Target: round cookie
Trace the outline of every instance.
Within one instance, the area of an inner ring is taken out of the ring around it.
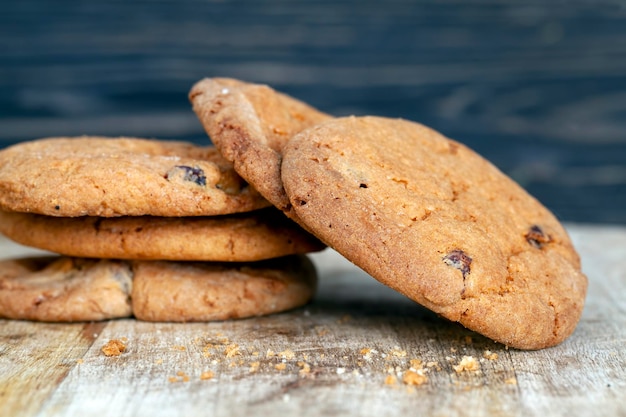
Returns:
[[[329,120],[331,116],[324,114],[304,103],[274,90],[266,85],[253,84],[226,78],[207,78],[196,83],[191,90],[189,96],[194,110],[212,141],[226,159],[233,163],[235,170],[270,202],[293,219],[294,215],[282,185],[280,170],[282,148],[293,135],[324,120]]]
[[[53,216],[71,217],[84,215],[108,217],[127,215],[182,216],[217,215],[248,211],[268,206],[268,202],[238,176],[231,165],[212,147],[201,147],[188,143],[130,138],[79,137],[75,138],[51,138],[21,143],[0,151],[0,208],[9,211],[29,212]]]
[[[282,181],[297,215],[314,234],[378,280],[441,315],[508,346],[524,349],[538,349],[558,344],[572,333],[581,315],[588,279],[581,273],[579,259],[564,228],[548,210],[490,163],[463,145],[417,123],[374,117],[350,117],[327,121],[295,136],[283,149]]]
[[[250,263],[173,262],[163,261],[118,261],[63,257],[39,257],[0,261],[0,318],[21,319],[52,322],[94,321],[135,315],[139,320],[156,321],[206,321],[248,317],[275,313],[302,306],[310,301],[316,291],[317,277],[313,264],[305,255],[292,255],[285,257]]]
[[[326,247],[320,241],[294,223],[274,207],[250,212],[223,216],[199,217],[159,217],[145,216],[104,218],[100,217],[57,217],[26,213],[0,211],[0,233],[21,244],[70,256],[146,260],[211,261],[254,261],[293,254],[317,251]]]
[[[130,297],[132,282],[132,271],[128,263],[113,261],[96,260],[61,257],[33,257],[29,258],[0,261],[0,317],[7,318],[54,322],[92,321],[132,316]]]
[[[292,309],[308,303],[314,295],[317,281],[316,273],[312,263],[305,255],[294,255],[255,263],[233,264],[205,263],[138,262],[134,264],[134,282],[132,294],[133,313],[138,319],[148,321],[168,321],[175,322],[210,321],[266,315]]]

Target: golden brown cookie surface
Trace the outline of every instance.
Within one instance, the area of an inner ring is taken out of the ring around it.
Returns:
[[[318,237],[377,279],[445,317],[507,345],[525,349],[537,349],[557,344],[572,333],[581,315],[588,281],[580,270],[579,258],[561,224],[547,209],[487,161],[466,147],[416,123],[373,117],[352,117],[327,121],[295,136],[283,149],[282,180],[297,216]]]
[[[295,134],[308,127],[330,118],[330,116],[320,112],[306,104],[263,85],[249,83],[227,78],[203,79],[194,85],[189,95],[193,108],[213,142],[227,160],[233,163],[235,170],[270,202],[291,217],[293,213],[283,188],[280,173],[281,154],[283,146]]]
[[[21,259],[0,261],[0,317],[52,322],[92,321],[124,317],[129,317],[132,313],[130,299],[132,283],[132,271],[127,263],[114,261],[103,261],[62,257],[34,257]]]
[[[184,216],[214,215],[248,211],[270,205],[237,175],[232,166],[212,147],[200,147],[189,143],[127,138],[79,137],[75,138],[51,138],[21,143],[0,151],[0,208],[11,211],[29,212],[62,217],[87,216],[113,217],[125,215]]]
[[[232,264],[215,263],[147,262],[136,263],[132,296],[133,312],[138,319],[148,321],[170,321],[177,322],[222,320],[271,314],[302,306],[310,301],[315,292],[317,280],[315,269],[309,259],[303,255],[293,255],[254,263]]]
[[[149,260],[238,261],[254,261],[294,254],[322,250],[325,246],[290,220],[274,207],[251,212],[220,216],[175,217],[129,216],[108,218],[98,217],[57,217],[25,213],[0,211],[0,233],[21,244],[70,256],[100,258]]]
[[[0,261],[0,317],[51,322],[67,322],[101,320],[135,315],[139,320],[158,321],[206,321],[248,317],[276,313],[301,306],[309,302],[315,293],[317,278],[313,263],[304,255],[292,255],[264,261],[240,263],[96,260],[61,256],[56,257],[39,257]]]

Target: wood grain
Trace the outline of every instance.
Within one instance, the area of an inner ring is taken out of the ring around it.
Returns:
[[[583,258],[583,267],[591,281],[584,315],[574,335],[557,347],[531,352],[508,349],[440,318],[380,284],[331,250],[313,256],[322,279],[319,294],[311,305],[291,312],[253,319],[207,323],[171,324],[120,320],[91,324],[50,324],[0,320],[0,415],[41,416],[182,416],[208,414],[218,416],[279,415],[320,416],[349,415],[371,416],[392,415],[474,416],[566,416],[625,415],[626,373],[626,307],[623,298],[626,282],[624,252],[626,245],[626,228],[569,225],[569,230]],[[406,385],[402,378],[417,358],[428,381],[420,385]],[[119,356],[106,357],[100,349],[111,339],[125,340],[127,350]],[[456,372],[464,355],[476,359],[479,370]],[[0,241],[0,253],[5,257],[26,251],[6,241]]]

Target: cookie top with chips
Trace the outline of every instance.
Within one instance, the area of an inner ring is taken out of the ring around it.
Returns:
[[[72,138],[50,138],[21,143],[0,151],[0,209],[65,217],[86,216],[99,216],[104,217],[149,215],[160,216],[199,216],[226,214],[249,211],[268,206],[268,202],[242,179],[214,147],[202,147],[183,142],[127,138],[85,137]]]
[[[254,84],[227,78],[207,78],[196,83],[191,90],[189,95],[193,108],[214,144],[228,161],[232,162],[237,172],[275,206],[292,218],[293,212],[283,188],[280,174],[281,152],[286,142],[295,134],[331,117],[298,100],[274,90],[266,85]]]
[[[511,347],[534,349],[556,345],[572,333],[581,315],[588,279],[581,273],[579,258],[565,230],[552,213],[493,165],[467,147],[417,123],[377,117],[349,117],[326,121],[293,137],[283,149],[282,182],[298,217],[311,232],[378,280],[443,316]]]

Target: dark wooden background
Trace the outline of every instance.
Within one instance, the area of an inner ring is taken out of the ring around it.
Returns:
[[[626,1],[489,0],[297,1],[280,0],[240,1],[167,0],[134,2],[124,1],[14,0],[0,5],[0,147],[41,137],[88,134],[141,136],[209,143],[186,98],[192,84],[204,76],[229,76],[271,85],[335,115],[373,114],[405,118],[425,123],[477,150],[514,178],[565,221],[626,224]]]

